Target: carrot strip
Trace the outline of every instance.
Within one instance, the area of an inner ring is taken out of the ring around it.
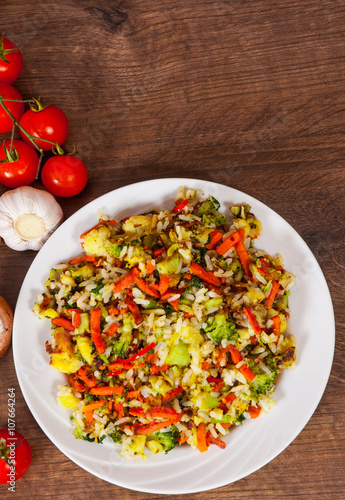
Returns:
[[[240,241],[241,237],[239,231],[237,231],[225,239],[216,249],[217,253],[221,255],[224,255],[228,250],[234,246]]]
[[[208,446],[206,440],[206,424],[204,423],[200,423],[197,428],[197,445],[200,452],[202,453],[208,450]]]
[[[245,273],[248,277],[252,277],[252,274],[250,270],[250,258],[244,244],[244,230],[237,230],[240,235],[240,240],[236,243],[235,247],[239,257],[240,261]]]
[[[149,274],[151,274],[155,271],[155,267],[153,265],[151,261],[148,261],[145,266]]]
[[[139,289],[148,295],[157,298],[161,297],[160,296],[159,292],[151,287],[141,278],[137,278],[135,281],[135,285],[137,285]]]
[[[158,365],[155,364],[151,366],[150,370],[150,374],[155,375],[159,373],[159,369]]]
[[[148,424],[140,425],[135,428],[134,433],[136,434],[145,435],[150,434],[156,431],[169,426],[176,422],[174,421],[176,420],[167,420],[163,421],[155,422]]]
[[[271,290],[267,298],[266,299],[264,304],[266,308],[271,308],[275,299],[280,286],[280,285],[278,282],[274,281],[272,281],[272,285]]]
[[[124,391],[124,386],[104,386],[100,387],[95,387],[90,390],[90,394],[95,395],[105,396],[108,395],[121,395]]]
[[[80,312],[76,311],[73,311],[72,316],[72,323],[75,328],[78,328],[80,326],[81,322],[81,317]]]
[[[215,276],[211,273],[203,269],[200,265],[193,262],[190,266],[190,271],[204,281],[211,284],[216,286],[220,286],[221,284],[220,280]]]
[[[119,308],[114,307],[110,307],[108,311],[110,315],[115,316],[119,315],[120,313],[121,312],[117,309]]]
[[[126,394],[125,398],[128,399],[133,399],[137,398],[140,394],[140,391],[138,390],[132,390],[134,391],[130,391]]]
[[[134,364],[130,362],[120,361],[119,360],[109,364],[108,367],[109,370],[118,369],[124,369],[128,370],[134,367]]]
[[[97,381],[93,374],[92,370],[86,365],[83,365],[77,372],[76,374],[78,378],[79,378],[84,382],[87,387],[91,388],[96,386],[97,385]]]
[[[261,412],[261,408],[250,405],[247,410],[251,417],[252,418],[257,418],[259,416]]]
[[[206,246],[206,247],[208,250],[212,250],[222,239],[223,236],[221,232],[217,230],[214,230],[210,235],[210,241]]]
[[[249,367],[248,365],[244,364],[239,368],[239,369],[243,376],[246,378],[248,382],[252,382],[254,379],[256,375],[253,372]]]
[[[129,410],[129,414],[135,416],[145,418],[146,415],[145,414],[144,410],[141,408],[132,408],[130,409]]]
[[[133,316],[134,321],[136,325],[142,322],[143,319],[140,311],[137,305],[131,298],[127,298],[126,301],[126,303],[129,309]]]
[[[93,420],[93,411],[88,411],[87,413],[86,411],[84,415],[86,419],[89,423]]]
[[[95,401],[83,406],[82,411],[85,412],[92,411],[101,407],[105,405],[108,402],[105,400],[98,400],[100,401]]]
[[[93,256],[88,256],[84,255],[86,256],[81,256],[73,259],[68,263],[72,265],[75,264],[82,262],[95,262],[96,260],[97,259]]]
[[[118,331],[119,327],[116,323],[112,323],[108,330],[104,333],[109,337],[110,337],[114,336],[117,331]]]
[[[208,445],[213,444],[218,446],[219,448],[224,449],[226,448],[226,443],[220,439],[218,438],[213,437],[211,433],[208,433],[207,438],[207,443]]]
[[[117,413],[118,419],[121,419],[123,417],[124,413],[124,408],[122,403],[120,402],[116,402],[114,405],[115,410]]]
[[[164,406],[162,407],[152,408],[147,414],[153,418],[159,418],[172,419],[177,420],[178,416],[177,412],[172,408],[168,406]]]
[[[68,379],[68,380],[70,384],[76,391],[81,392],[85,392],[87,389],[84,385],[80,383],[74,375],[71,375]]]
[[[75,327],[73,326],[72,322],[68,320],[65,318],[60,317],[58,318],[53,318],[51,321],[51,323],[57,326],[63,327],[65,330],[70,331],[74,331]]]
[[[98,353],[103,354],[104,353],[106,348],[105,344],[101,335],[101,325],[100,327],[101,313],[102,315],[101,309],[97,308],[96,308],[91,311],[90,318],[90,325],[91,337],[95,345],[96,349]]]
[[[140,271],[135,266],[128,274],[124,276],[118,281],[114,284],[114,286],[113,290],[114,294],[118,293],[124,290],[134,284],[135,280],[140,276]]]
[[[249,321],[249,322],[253,329],[255,334],[258,335],[261,333],[261,328],[252,310],[246,307],[243,307],[243,310],[247,317]]]

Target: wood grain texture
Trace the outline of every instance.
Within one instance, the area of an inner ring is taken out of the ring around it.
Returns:
[[[345,342],[344,284],[345,280],[345,174],[344,163],[345,93],[345,6],[343,0],[254,0],[59,0],[2,0],[0,7],[2,29],[12,41],[22,46],[25,68],[15,85],[25,98],[39,95],[62,108],[70,120],[70,134],[66,144],[70,151],[74,144],[88,167],[90,179],[87,188],[75,198],[60,200],[66,218],[91,200],[111,190],[133,182],[161,177],[194,177],[222,183],[241,190],[261,200],[285,218],[307,242],[318,260],[327,280],[333,300],[337,331],[334,362],[328,385],[320,404],[304,430],[286,450],[259,471],[233,484],[212,491],[182,496],[190,500],[262,499],[273,500],[339,500],[345,496],[345,371],[343,357]],[[37,425],[21,395],[15,372],[11,350],[0,362],[0,426],[7,427],[7,387],[15,387],[17,396],[16,413],[17,429],[28,437],[33,450],[33,463],[27,474],[17,483],[16,491],[20,498],[29,490],[30,498],[85,499],[93,498],[135,500],[177,499],[181,496],[142,494],[111,485],[82,470],[63,455],[48,439]],[[35,255],[32,251],[16,253],[0,241],[0,293],[14,307],[24,277]],[[4,486],[0,486],[1,498],[11,498]],[[43,187],[38,179],[33,186]]]

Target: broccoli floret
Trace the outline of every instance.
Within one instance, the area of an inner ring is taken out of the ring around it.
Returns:
[[[164,448],[165,453],[167,453],[172,449],[178,444],[178,438],[179,434],[178,430],[175,426],[171,426],[171,430],[164,432],[156,431],[153,435],[159,442]]]
[[[203,330],[206,335],[217,344],[220,344],[223,339],[235,341],[237,340],[239,336],[237,332],[235,323],[231,322],[226,319],[226,315],[222,313],[217,313],[214,317],[212,322]]]
[[[269,393],[273,387],[277,376],[277,372],[273,371],[269,374],[265,373],[261,374],[257,374],[254,380],[255,380],[255,385],[253,385],[253,383],[251,388],[253,393],[256,395],[260,394],[264,394],[264,395]]]
[[[118,429],[113,432],[108,434],[115,443],[121,443],[122,441],[122,436],[123,436],[122,432]]]

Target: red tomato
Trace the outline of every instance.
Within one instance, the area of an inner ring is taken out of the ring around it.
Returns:
[[[17,46],[6,38],[0,37],[0,81],[7,83],[13,83],[19,76],[23,68],[23,58],[21,53]]]
[[[20,121],[20,123],[25,130],[35,137],[42,139],[45,139],[52,142],[52,144],[39,140],[35,141],[39,147],[45,151],[51,151],[54,144],[62,145],[65,141],[68,135],[69,129],[69,124],[65,113],[57,107],[53,105],[49,105],[40,109],[40,104],[38,110],[30,109],[24,113]],[[23,140],[30,144],[30,141],[21,130],[20,132]]]
[[[47,160],[42,169],[41,173],[41,177],[43,184],[47,190],[55,196],[64,197],[74,196],[83,190],[86,185],[88,178],[87,170],[84,163],[78,158],[74,156],[67,156],[54,156]]]
[[[0,160],[9,160],[0,164],[0,183],[11,188],[15,188],[31,184],[35,179],[36,174],[38,167],[39,157],[34,148],[26,144],[22,141],[18,140],[13,140],[13,149],[12,153],[9,153],[11,141],[7,139],[0,147]]]
[[[32,458],[32,453],[30,445],[27,441],[19,432],[5,429],[0,429],[0,484],[6,484],[17,480],[26,473],[30,466]],[[8,463],[8,459],[11,462],[12,466]],[[15,471],[12,470],[14,466]]]
[[[9,84],[0,82],[0,96],[10,99],[22,100],[20,93],[13,87]],[[5,105],[15,118],[19,121],[22,116],[24,112],[24,102],[14,102],[4,101]],[[0,133],[6,133],[12,131],[13,122],[2,107],[0,107]]]

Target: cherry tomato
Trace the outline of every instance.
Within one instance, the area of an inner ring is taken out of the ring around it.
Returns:
[[[17,480],[26,473],[30,466],[32,458],[32,453],[30,445],[24,437],[18,432],[14,430],[0,429],[0,484],[6,484]]]
[[[42,169],[41,173],[41,177],[43,184],[47,190],[55,196],[64,197],[74,196],[83,190],[86,185],[88,178],[87,170],[84,163],[78,158],[74,156],[67,156],[54,156],[47,160]]]
[[[23,67],[23,58],[21,53],[17,46],[6,38],[0,37],[0,81],[7,83],[12,83],[18,78],[22,71]]]
[[[68,135],[69,129],[69,124],[65,113],[59,108],[53,105],[48,105],[44,108],[38,102],[38,110],[32,108],[25,112],[20,121],[20,123],[25,130],[35,137],[50,141],[55,144],[38,140],[35,141],[39,147],[45,151],[51,151],[54,144],[62,145],[65,141]],[[22,138],[25,142],[30,143],[30,141],[21,130],[20,131]]]
[[[5,160],[5,162],[0,162],[0,183],[7,187],[15,188],[31,184],[35,179],[36,174],[38,167],[39,157],[34,148],[19,140],[13,140],[13,150],[11,153],[10,150],[11,140],[6,140],[0,147],[0,161]]]
[[[13,87],[9,84],[0,82],[0,96],[10,99],[22,100],[20,93]],[[5,100],[4,104],[16,119],[18,122],[22,116],[24,112],[24,102],[11,102]],[[6,133],[12,131],[13,122],[2,107],[0,107],[0,133]]]

